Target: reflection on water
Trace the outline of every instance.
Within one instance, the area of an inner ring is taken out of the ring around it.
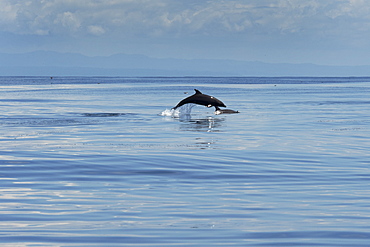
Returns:
[[[173,109],[169,110],[167,109],[160,114],[160,115],[173,118],[173,119],[177,119],[182,123],[180,126],[180,130],[187,131],[212,132],[218,132],[220,127],[222,127],[222,122],[225,121],[225,118],[219,118],[212,116],[206,116],[210,114],[202,112],[198,112],[192,113],[193,108],[198,105],[189,103],[191,104],[186,104],[180,107],[175,110]]]
[[[186,131],[190,131],[211,132],[219,132],[221,127],[222,127],[222,123],[226,120],[223,118],[217,118],[213,117],[199,118],[200,119],[189,117],[187,118],[180,118],[180,122],[182,123],[180,126],[180,130]]]
[[[104,78],[63,78],[63,84],[34,85],[37,78],[9,78],[14,81],[22,80],[15,87],[12,82],[0,86],[0,232],[1,246],[256,246],[369,246],[369,216],[370,195],[368,187],[370,170],[369,101],[370,86],[367,81],[357,86],[351,82],[351,88],[340,87],[348,78],[335,85],[332,77],[330,85],[314,78],[300,79],[269,78],[270,83],[258,84],[259,78],[137,78],[133,79],[109,78],[115,84],[104,84]],[[190,83],[218,95],[229,105],[243,113],[228,115],[214,115],[213,108],[189,105],[179,110],[167,110],[157,114],[175,102],[174,92],[188,88]],[[310,83],[300,84],[302,80]]]

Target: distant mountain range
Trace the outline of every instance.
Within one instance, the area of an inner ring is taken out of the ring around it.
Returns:
[[[119,54],[108,56],[99,56],[91,57],[73,53],[62,53],[46,51],[35,51],[35,52],[15,54],[0,53],[0,76],[370,76],[370,66],[329,66],[309,64],[268,63],[253,61],[254,62],[247,61],[207,59],[178,59],[168,58],[164,59],[147,57],[143,55]]]

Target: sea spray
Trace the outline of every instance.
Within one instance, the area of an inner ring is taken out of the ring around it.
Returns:
[[[179,118],[181,119],[186,118],[189,116],[190,116],[192,108],[196,105],[194,104],[187,104],[175,109],[167,109],[163,111],[160,115],[162,116],[166,116],[175,118]]]

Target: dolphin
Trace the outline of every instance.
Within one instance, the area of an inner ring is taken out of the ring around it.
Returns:
[[[207,107],[215,107],[217,111],[219,108],[217,107],[226,107],[226,106],[223,102],[216,98],[212,96],[207,95],[200,92],[199,90],[195,89],[195,94],[192,95],[186,98],[181,101],[174,107],[171,109],[175,109],[179,107],[180,107],[185,104],[192,103],[200,105],[203,105]]]
[[[231,114],[238,113],[240,112],[235,110],[229,109],[220,109],[219,107],[215,107],[216,109],[215,113],[216,115],[225,114]]]

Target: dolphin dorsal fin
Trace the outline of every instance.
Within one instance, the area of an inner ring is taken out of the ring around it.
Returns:
[[[199,90],[195,89],[193,90],[195,90],[195,94],[202,94]]]

